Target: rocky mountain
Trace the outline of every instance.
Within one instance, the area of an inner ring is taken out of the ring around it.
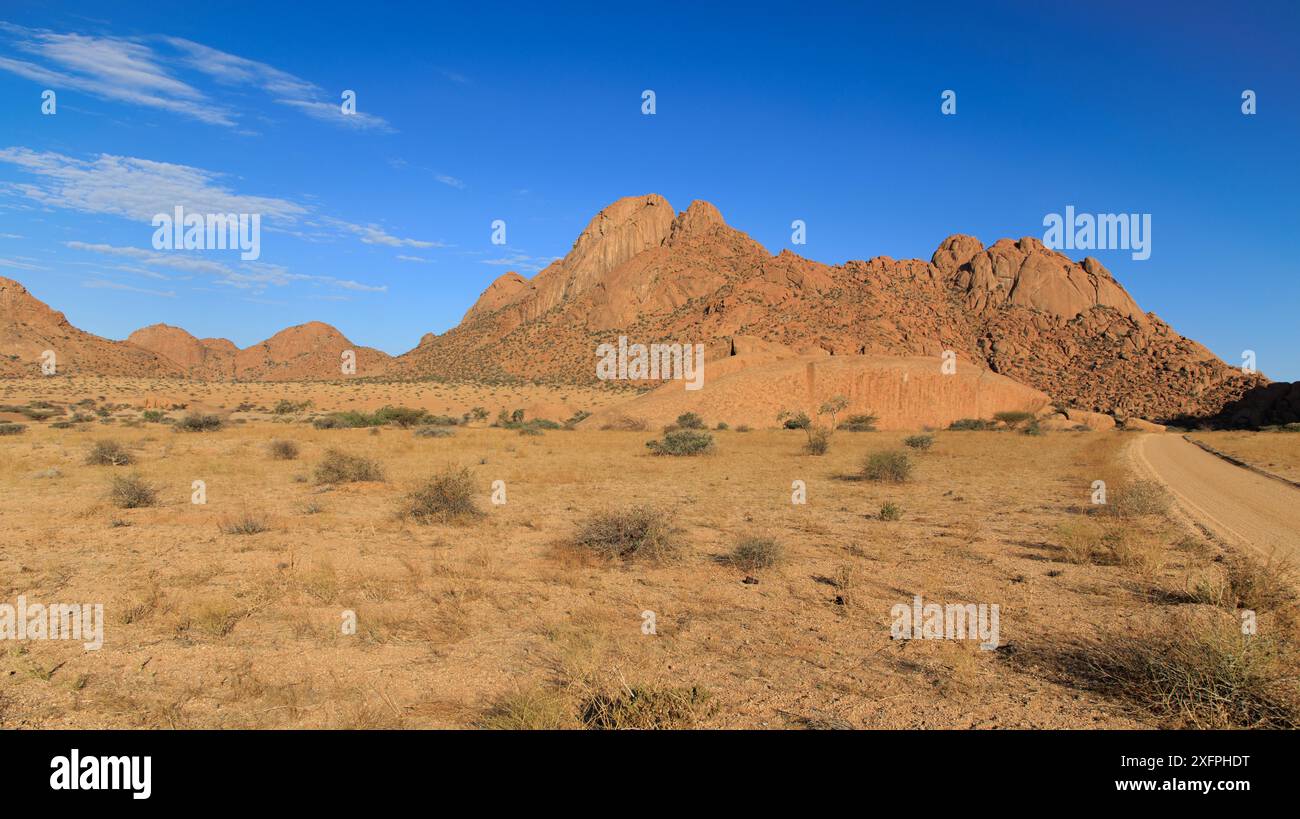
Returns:
[[[1062,406],[1155,419],[1212,414],[1267,379],[1244,375],[1138,306],[1100,261],[1090,257],[1077,262],[1046,247],[1036,238],[1004,239],[986,247],[974,236],[954,235],[944,240],[928,262],[881,257],[831,266],[805,259],[787,250],[773,256],[746,235],[728,226],[716,207],[698,200],[676,215],[664,197],[652,195],[622,199],[597,214],[566,255],[529,280],[510,272],[492,284],[455,329],[439,336],[430,335],[397,362],[396,371],[413,376],[449,378],[521,378],[575,383],[595,380],[595,349],[624,335],[634,342],[705,343],[712,359],[732,355],[732,339],[747,335],[806,354],[939,357],[951,350],[961,362],[992,371],[1039,390]]]
[[[129,343],[106,339],[83,331],[70,324],[63,313],[55,311],[32,295],[18,282],[0,276],[0,374],[8,376],[39,376],[45,351],[53,352],[56,371],[61,374],[128,374],[154,377],[182,375],[182,368],[168,358]]]
[[[207,379],[287,380],[339,378],[342,352],[355,351],[358,375],[459,380],[529,380],[558,383],[594,383],[597,347],[625,335],[632,343],[702,343],[716,373],[719,361],[766,344],[775,360],[810,356],[957,359],[959,366],[998,374],[1040,392],[1060,407],[1152,419],[1282,417],[1295,401],[1261,375],[1244,375],[1139,306],[1095,257],[1074,261],[1030,237],[984,245],[973,236],[955,235],[943,240],[928,261],[882,257],[827,266],[785,250],[776,255],[728,224],[715,206],[698,200],[678,214],[661,195],[622,198],[595,215],[567,254],[530,279],[510,271],[488,286],[457,327],[441,335],[427,334],[415,349],[395,359],[375,349],[359,347],[330,325],[314,322],[290,328],[242,351],[226,339],[198,339],[181,329],[160,324],[141,329],[120,343],[79,331],[15,282],[0,278],[0,375],[36,374],[43,350],[56,350],[62,371],[141,376],[176,375]],[[851,376],[866,383],[879,376],[865,371]]]

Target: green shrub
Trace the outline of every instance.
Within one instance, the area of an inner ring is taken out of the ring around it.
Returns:
[[[868,480],[892,483],[902,483],[910,479],[913,467],[909,458],[905,452],[899,451],[881,451],[870,454],[862,468],[862,475]]]
[[[154,423],[161,423],[166,416],[164,412],[160,410],[149,409],[143,411],[141,417],[145,422]]]
[[[219,416],[210,414],[197,414],[193,413],[187,415],[176,424],[176,429],[186,432],[203,432],[219,430],[223,424]]]
[[[704,454],[711,452],[714,448],[713,437],[707,432],[692,430],[677,430],[665,434],[662,441],[657,440],[649,441],[646,445],[656,455],[689,456]]]
[[[878,419],[878,416],[871,414],[856,414],[848,416],[844,422],[840,424],[837,429],[852,432],[868,432],[875,431],[875,423]]]
[[[4,422],[5,423],[0,423],[0,436],[16,435],[25,432],[26,428],[27,427],[21,424]]]
[[[902,514],[901,508],[896,504],[892,502],[885,502],[881,507],[879,513],[879,519],[886,521],[895,521],[900,519]]]
[[[440,426],[426,426],[416,430],[414,434],[416,437],[429,438],[439,438],[454,437],[455,433],[453,431]]]
[[[706,426],[702,418],[697,414],[693,412],[687,412],[678,416],[674,425],[679,429],[694,430],[704,430]]]
[[[783,427],[786,429],[808,429],[811,425],[811,418],[802,411],[794,415],[787,417],[784,413],[780,416],[778,416],[778,420],[783,420]]]
[[[930,449],[934,442],[934,436],[926,434],[910,435],[902,442],[908,447],[915,450],[922,451]]]
[[[948,428],[949,430],[960,431],[984,431],[993,429],[997,426],[994,422],[983,419],[959,419],[951,423]]]

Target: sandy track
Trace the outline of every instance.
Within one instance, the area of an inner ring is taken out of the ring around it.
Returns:
[[[1149,434],[1138,440],[1131,451],[1138,465],[1168,487],[1185,513],[1228,543],[1253,550],[1264,556],[1274,553],[1300,561],[1300,490],[1226,462],[1174,434]]]

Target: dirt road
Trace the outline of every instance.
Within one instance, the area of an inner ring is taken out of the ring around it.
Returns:
[[[1226,462],[1174,434],[1147,434],[1134,443],[1132,453],[1138,467],[1167,486],[1185,513],[1228,543],[1250,549],[1264,557],[1275,551],[1278,558],[1286,556],[1300,564],[1300,490]]]

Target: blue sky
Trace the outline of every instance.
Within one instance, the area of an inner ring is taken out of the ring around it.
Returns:
[[[792,219],[806,220],[808,243],[795,251],[828,264],[880,255],[927,258],[946,234],[971,233],[984,240],[1042,234],[1045,214],[1064,211],[1152,214],[1152,258],[1134,262],[1127,251],[1095,251],[1139,302],[1234,365],[1252,348],[1261,370],[1275,379],[1300,380],[1296,309],[1300,304],[1300,161],[1300,14],[1295,3],[1253,4],[1251,9],[1193,4],[1092,3],[1074,10],[1038,3],[833,5],[663,3],[626,12],[603,4],[365,4],[117,4],[89,3],[6,0],[0,16],[0,274],[17,279],[83,329],[116,338],[158,320],[247,346],[289,325],[315,319],[335,324],[356,342],[399,353],[454,325],[487,283],[510,268],[528,275],[561,255],[597,210],[621,196],[658,192],[679,208],[702,198],[775,253],[789,246]],[[263,212],[262,258],[247,264],[229,251],[157,253],[148,216],[177,202]],[[357,92],[357,117],[337,112],[345,88]],[[940,93],[957,91],[957,116],[940,115]],[[507,247],[489,242],[495,218],[507,221]],[[57,91],[57,115],[41,115],[41,91]],[[1258,114],[1241,114],[1242,90],[1257,92]],[[642,90],[657,94],[657,114],[641,115]]]

